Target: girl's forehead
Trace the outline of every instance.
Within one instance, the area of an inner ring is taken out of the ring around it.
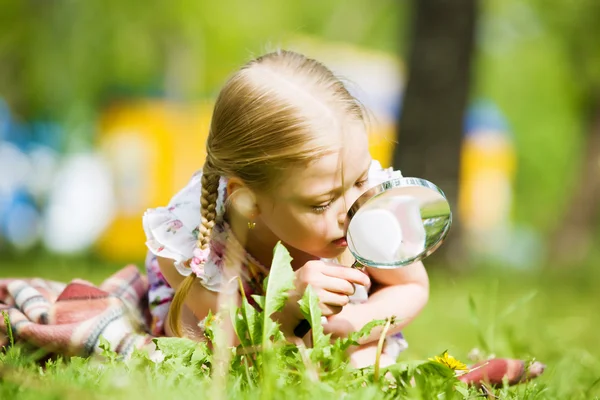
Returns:
[[[310,199],[326,195],[361,177],[369,167],[371,162],[371,157],[369,151],[367,134],[347,135],[342,145],[334,147],[331,152],[311,162],[302,168],[295,168],[289,171],[281,187],[283,193],[287,193],[286,197]]]

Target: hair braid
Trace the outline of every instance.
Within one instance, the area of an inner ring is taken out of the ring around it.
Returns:
[[[204,250],[208,249],[210,241],[210,236],[216,220],[216,203],[218,195],[218,189],[220,176],[212,172],[208,161],[204,166],[201,181],[201,196],[200,200],[201,208],[201,220],[199,226],[198,241],[197,246]],[[194,283],[196,278],[196,274],[192,273],[179,285],[175,293],[169,312],[168,323],[171,330],[175,335],[181,337],[183,334],[181,319],[182,308],[186,298]]]
[[[201,221],[199,225],[198,247],[202,249],[207,249],[210,241],[210,235],[214,226],[216,218],[216,203],[218,195],[219,175],[212,173],[203,173],[201,182],[202,186],[201,203]]]

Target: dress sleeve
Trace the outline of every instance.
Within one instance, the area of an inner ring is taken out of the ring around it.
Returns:
[[[151,253],[157,256],[173,259],[177,270],[184,276],[191,274],[190,269],[184,266],[184,262],[192,258],[197,241],[198,227],[200,220],[201,172],[193,175],[189,183],[173,197],[167,206],[148,209],[144,214],[142,220],[146,238],[146,245]]]
[[[181,275],[188,276],[193,272],[185,263],[193,257],[193,253],[197,245],[200,219],[201,171],[193,175],[188,184],[172,198],[167,207],[148,208],[143,217],[143,226],[146,236],[146,245],[151,253],[158,256],[174,260],[174,266]],[[220,291],[222,287],[223,276],[222,269],[222,256],[213,252],[211,244],[211,253],[203,267],[202,272],[198,277],[205,288],[212,291]],[[224,207],[222,199],[217,199],[217,209],[220,210]],[[224,181],[219,187],[220,193],[226,189]]]
[[[373,160],[370,167],[369,174],[369,186],[372,187],[391,179],[402,178],[402,174],[400,170],[395,170],[391,167],[383,169],[381,165],[378,160]]]

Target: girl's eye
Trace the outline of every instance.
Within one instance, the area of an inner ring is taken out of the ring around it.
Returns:
[[[369,179],[367,177],[366,179],[356,182],[355,186],[359,188],[363,187],[364,185],[368,183]]]
[[[328,209],[330,207],[331,203],[332,202],[328,202],[327,204],[316,206],[311,206],[313,212],[318,213],[322,213]]]

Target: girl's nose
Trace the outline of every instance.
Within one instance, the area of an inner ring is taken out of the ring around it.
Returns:
[[[347,212],[346,207],[343,207],[341,211],[341,212],[338,213],[338,222],[339,226],[343,228],[345,223]]]
[[[350,208],[362,193],[361,189],[353,188],[346,193],[344,197],[344,205],[341,209],[338,215],[338,222],[341,227],[344,227],[346,220],[347,213]]]

